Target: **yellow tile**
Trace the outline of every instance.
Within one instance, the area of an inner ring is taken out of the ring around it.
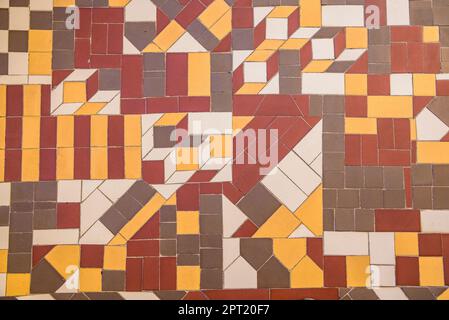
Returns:
[[[438,43],[439,41],[439,27],[437,26],[424,26],[423,29],[423,42],[426,43]]]
[[[199,212],[197,211],[178,211],[176,217],[177,215],[177,233],[178,235],[189,234],[199,234]]]
[[[368,117],[379,118],[413,118],[413,97],[397,96],[368,96]]]
[[[0,117],[2,117],[6,116],[6,85],[0,85]]]
[[[267,17],[270,18],[286,18],[290,16],[298,7],[296,6],[276,6],[269,14]]]
[[[346,48],[353,49],[363,48],[367,48],[368,46],[368,31],[366,28],[360,27],[350,27],[346,28]]]
[[[22,122],[22,149],[33,148],[39,148],[40,142],[40,117],[30,117],[26,116],[28,117],[23,117]]]
[[[292,288],[322,288],[324,285],[324,277],[323,272],[317,264],[309,257],[305,256],[295,267],[291,272],[291,280],[290,280]]]
[[[29,274],[21,273],[13,274],[11,273],[6,275],[6,296],[25,296],[30,294],[31,275]]]
[[[106,270],[126,270],[126,255],[127,253],[126,246],[105,246],[104,251],[104,263],[103,268]]]
[[[125,147],[125,178],[128,179],[137,179],[141,178],[142,173],[141,172],[141,147]]]
[[[117,234],[108,244],[108,245],[113,246],[126,245],[127,241],[121,234]]]
[[[29,53],[29,74],[32,75],[51,75],[52,73],[52,53]]]
[[[289,270],[296,266],[301,259],[305,256],[307,252],[306,243],[306,239],[273,239],[273,252],[276,258]]]
[[[22,181],[39,181],[39,164],[40,154],[39,149],[22,149]]]
[[[345,74],[345,91],[346,95],[362,96],[366,96],[367,94],[367,75],[365,74]]]
[[[150,201],[120,230],[120,233],[125,239],[129,240],[134,236],[136,232],[140,230],[143,225],[151,219],[151,218],[160,208],[165,202],[165,199],[157,192]]]
[[[258,230],[253,236],[255,238],[286,238],[300,225],[300,221],[285,207],[281,206]]]
[[[142,134],[141,129],[141,116],[139,115],[125,115],[124,118],[124,140],[125,146],[141,146],[141,138]]]
[[[304,45],[308,43],[309,39],[296,39],[290,38],[292,39],[288,39],[281,47],[281,49],[286,50],[297,50],[301,49]]]
[[[80,291],[83,292],[101,292],[102,288],[102,269],[98,268],[81,268],[80,271]]]
[[[210,63],[210,53],[206,52],[207,53],[188,53],[188,96],[210,96],[210,80],[211,76]]]
[[[168,50],[184,33],[186,31],[174,20],[172,20],[157,36],[154,40],[154,42],[157,46],[158,47],[164,51]],[[147,48],[150,49],[148,46],[143,52],[147,52]]]
[[[0,273],[6,273],[7,271],[7,262],[8,250],[0,250]]]
[[[420,286],[444,286],[445,282],[444,283],[444,278],[443,257],[419,257]]]
[[[163,50],[156,45],[157,44],[151,43],[143,50],[143,52],[150,53],[161,53],[165,51]]]
[[[228,10],[210,29],[210,31],[218,40],[222,40],[224,38],[231,32],[232,28],[232,10]]]
[[[186,113],[165,113],[155,124],[154,126],[175,126],[179,124],[187,115]]]
[[[233,140],[231,135],[211,135],[210,138],[210,156],[213,158],[227,158],[232,157],[233,149]]]
[[[67,7],[75,5],[75,0],[53,0],[53,6],[56,7]]]
[[[254,94],[258,94],[266,85],[266,83],[246,83],[235,93],[239,95]]]
[[[87,101],[86,94],[86,84],[83,82],[64,82],[63,87],[63,102],[66,103],[82,103]]]
[[[176,193],[175,193],[166,201],[165,205],[169,206],[170,205],[176,205],[177,202]]]
[[[6,118],[4,117],[0,117],[0,149],[5,149],[5,145],[6,129]]]
[[[346,259],[347,287],[366,287],[370,282],[370,258],[367,256],[347,256]]]
[[[73,116],[58,116],[57,119],[57,146],[60,147],[73,147],[74,145],[74,120]]]
[[[278,50],[285,42],[285,40],[267,39],[266,38],[256,49],[256,51],[263,50]]]
[[[24,98],[24,107],[23,112],[24,116],[40,116],[41,112],[41,86],[39,85],[25,85],[23,90]]]
[[[449,142],[430,142],[432,141],[421,142],[417,141],[417,163],[440,164],[449,164]]]
[[[256,50],[244,61],[249,62],[264,62],[268,60],[275,52],[274,50]]]
[[[228,4],[223,0],[215,0],[200,14],[198,18],[203,25],[207,28],[209,28],[220,18],[224,15],[225,15],[230,8]]]
[[[332,65],[333,61],[331,60],[314,60],[310,62],[303,70],[304,73],[320,73],[324,72]]]
[[[92,147],[103,147],[107,146],[108,122],[108,117],[104,115],[95,115],[91,117],[91,140],[90,142]]]
[[[416,119],[410,119],[410,135],[411,141],[416,141],[417,139],[417,134]]]
[[[57,180],[69,180],[73,179],[74,173],[74,148],[57,148],[56,174]]]
[[[301,1],[300,12],[300,27],[321,27],[321,20],[322,16],[321,11],[321,0],[310,0],[306,1]]]
[[[323,198],[322,185],[320,185],[295,212],[296,217],[312,232],[317,236],[322,236],[323,232],[323,218],[322,214],[323,210],[322,201]]]
[[[373,118],[345,118],[345,133],[348,134],[377,134],[377,119]]]
[[[413,74],[413,79],[414,95],[417,96],[427,96],[432,97],[436,96],[436,78],[435,74]]]
[[[109,0],[109,6],[112,7],[124,7],[132,0]]]
[[[176,170],[179,171],[187,171],[198,170],[199,168],[199,159],[198,148],[181,147],[176,149],[177,161],[176,166]]]
[[[0,149],[0,181],[4,181],[5,161],[5,151]]]
[[[51,52],[52,50],[52,31],[50,30],[29,30],[28,45],[28,51],[31,52]]]
[[[438,296],[437,300],[449,300],[449,289],[446,289],[443,293]]]
[[[75,113],[75,115],[94,115],[96,114],[103,109],[106,105],[106,103],[101,102],[97,103],[87,102],[78,109]]]
[[[62,277],[67,280],[73,273],[76,268],[79,268],[80,262],[80,246],[74,245],[61,245],[53,248],[45,257],[45,258]]]
[[[397,256],[419,256],[418,238],[418,234],[417,233],[405,232],[397,232],[399,233],[395,233],[395,252]]]
[[[90,167],[91,175],[91,179],[107,179],[108,177],[108,152],[107,148],[103,147],[93,147],[95,148],[91,148],[91,158],[90,156],[91,162]]]
[[[233,136],[237,135],[238,133],[239,132],[245,128],[251,121],[254,117],[250,116],[235,116],[232,118],[233,126]]]
[[[177,283],[177,290],[200,290],[200,266],[177,266],[177,275],[176,279]]]

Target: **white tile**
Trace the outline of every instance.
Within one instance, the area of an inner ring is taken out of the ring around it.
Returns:
[[[52,11],[53,9],[53,0],[30,0],[30,10],[33,11]]]
[[[409,300],[402,290],[401,288],[397,287],[395,288],[375,288],[374,291],[381,301],[382,300]]]
[[[303,73],[302,78],[302,94],[310,94],[333,95],[345,95],[345,79],[343,73]]]
[[[82,235],[112,206],[112,202],[107,198],[97,189],[83,202],[81,203],[80,226],[80,231]]]
[[[207,51],[189,32],[185,32],[169,49],[167,52],[176,53],[201,52],[207,52]]]
[[[52,83],[52,78],[51,76],[35,75],[32,75],[28,76],[28,83],[31,84],[42,84],[51,85]]]
[[[350,26],[364,26],[364,6],[356,5],[326,5],[322,7],[322,25],[327,27]]]
[[[37,294],[39,295],[34,295],[17,297],[17,300],[31,300],[42,301],[55,300],[52,295],[48,294]]]
[[[369,235],[369,243],[370,263],[376,265],[395,265],[395,252],[394,233],[390,232],[370,232]]]
[[[449,73],[445,73],[441,74],[437,74],[436,76],[436,80],[449,80]]]
[[[54,88],[51,92],[51,112],[53,113],[63,102],[63,84],[60,84]]]
[[[272,77],[267,84],[259,93],[260,94],[279,94],[279,73],[278,73]]]
[[[247,83],[263,83],[267,82],[267,66],[266,62],[244,62],[244,82]]]
[[[199,112],[197,113],[189,113],[188,122],[189,134],[204,134],[208,135],[215,134],[232,134],[232,112]]]
[[[289,210],[293,212],[297,210],[300,205],[305,201],[307,197],[282,171],[277,168],[275,168],[272,172],[263,178],[262,182],[280,202],[286,206]]]
[[[247,218],[245,214],[236,206],[225,196],[223,194],[222,198],[223,232],[223,237],[231,237],[240,226],[245,222]]]
[[[257,272],[249,264],[243,257],[239,257],[228,269],[224,271],[224,289],[230,289],[243,288],[248,289],[253,288],[257,288]]]
[[[81,180],[74,180],[70,181],[58,181],[58,195],[57,200],[61,203],[65,203],[70,202],[77,203],[81,202]]]
[[[79,236],[79,229],[55,229],[51,230],[33,230],[33,245],[53,245],[74,244],[78,244]]]
[[[310,165],[313,170],[321,177],[322,177],[322,171],[323,167],[322,158],[322,154],[320,154]]]
[[[160,194],[165,198],[163,199],[168,199],[183,185],[181,184],[162,184],[158,185],[152,184],[151,186]]]
[[[309,164],[321,153],[322,147],[322,120],[320,120],[293,149],[305,162]]]
[[[93,97],[89,99],[89,102],[109,102],[116,96],[120,93],[120,91],[112,90],[99,90],[101,91],[97,91]]]
[[[0,53],[7,53],[9,49],[8,46],[9,36],[9,32],[6,30],[0,30]]]
[[[324,242],[324,255],[347,256],[365,256],[369,255],[368,233],[364,232],[324,232],[323,240]]]
[[[449,233],[449,210],[422,210],[420,215],[421,219],[421,233]]]
[[[129,189],[135,182],[135,180],[106,180],[99,188],[99,190],[105,194],[112,202],[116,202],[122,195],[126,193]]]
[[[28,73],[28,53],[16,52],[12,52],[8,53],[8,63],[9,75],[27,75]]]
[[[337,61],[355,61],[359,59],[367,50],[365,49],[345,49],[336,60]]]
[[[20,30],[25,31],[29,30],[30,26],[30,9],[27,7],[10,7],[9,10],[9,30]]]
[[[412,74],[391,74],[390,77],[391,95],[398,96],[412,96],[413,94],[413,79]]]
[[[8,249],[9,241],[9,227],[5,226],[1,227],[0,228],[0,249]]]
[[[154,128],[150,128],[143,136],[141,140],[142,144],[142,158],[145,158],[154,147]]]
[[[266,21],[266,39],[281,39],[285,40],[288,39],[288,20],[285,18],[267,18]]]
[[[392,287],[396,286],[395,267],[396,266],[390,265],[372,265],[370,268],[371,272],[370,273],[371,286],[374,287]]]
[[[141,121],[142,135],[144,135],[149,129],[153,127],[156,122],[161,118],[163,114],[146,114],[141,116]]]
[[[28,76],[26,75],[0,75],[0,83],[8,85],[16,85],[27,84],[28,82]]]
[[[9,8],[9,0],[0,0],[0,8]]]
[[[0,297],[6,295],[6,273],[0,273]]]
[[[233,50],[232,55],[233,71],[235,71],[245,60],[248,56],[252,54],[253,50]]]
[[[0,206],[9,206],[10,204],[11,185],[10,183],[0,183]]]
[[[386,7],[387,5],[387,25],[410,25],[409,2],[409,0],[387,0]]]
[[[82,183],[82,201],[84,201],[87,197],[91,195],[94,190],[99,187],[101,183],[103,183],[104,180],[83,180]]]
[[[138,301],[138,300],[142,301],[153,300],[161,300],[152,292],[119,292],[119,295],[126,300],[134,300]]]
[[[85,81],[91,77],[98,70],[94,69],[75,69],[69,76],[65,78],[64,82],[79,81]]]
[[[449,127],[436,116],[428,109],[424,108],[418,115],[416,119],[417,141],[439,141],[446,135],[449,130]]]
[[[81,244],[104,245],[105,245],[110,242],[114,236],[100,221],[97,221],[81,238],[79,242]]]
[[[156,21],[156,7],[151,0],[131,0],[125,8],[125,22],[143,22]]]
[[[298,228],[289,235],[289,238],[310,238],[317,237],[303,224],[301,224]]]
[[[294,32],[290,37],[290,38],[297,39],[309,39],[315,35],[320,29],[318,28],[300,28]]]
[[[236,238],[224,238],[223,241],[223,270],[226,270],[229,265],[230,265],[239,257],[240,253],[240,239]]]
[[[170,177],[165,179],[166,181],[166,183],[173,184],[185,183],[197,172],[195,171],[175,171]]]
[[[253,25],[254,27],[258,25],[261,21],[265,19],[265,17],[275,8],[273,7],[254,7],[253,10]]]
[[[313,60],[331,60],[335,58],[334,47],[334,43],[333,39],[312,39],[312,48]]]

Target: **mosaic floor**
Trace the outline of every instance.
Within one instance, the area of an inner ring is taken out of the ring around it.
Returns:
[[[449,0],[15,0],[0,0],[0,297],[34,299],[449,299]]]

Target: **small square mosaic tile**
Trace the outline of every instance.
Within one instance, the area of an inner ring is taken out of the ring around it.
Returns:
[[[449,299],[449,0],[0,0],[0,297],[23,299],[428,299]]]

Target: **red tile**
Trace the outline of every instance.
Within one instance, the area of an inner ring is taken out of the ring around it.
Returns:
[[[368,72],[368,52],[365,52],[350,68],[347,72],[348,73],[363,74],[367,74]]]
[[[376,232],[420,232],[420,210],[396,210],[380,209],[375,211],[375,220]]]
[[[180,97],[179,100],[179,111],[182,112],[209,112],[210,110],[210,103],[211,105],[210,97]]]
[[[122,64],[122,55],[91,55],[90,58],[90,67],[93,68],[120,68]],[[134,89],[135,91],[139,90],[139,87],[138,87]],[[128,96],[121,96],[125,98],[130,97]],[[123,73],[122,74],[122,80],[123,78]],[[127,94],[129,94],[128,91]],[[123,90],[123,85],[122,88]],[[123,68],[122,71],[123,72]]]
[[[267,95],[260,103],[255,115],[260,116],[302,116],[302,113],[291,96],[287,95]],[[282,104],[282,108],[278,107]]]
[[[80,228],[80,203],[57,203],[57,227],[61,229]]]
[[[386,0],[366,0],[365,3],[365,8],[367,9],[368,7],[373,5],[379,8],[380,20],[380,26],[384,26],[387,25],[387,14],[386,16],[387,11],[386,4]],[[371,10],[366,10],[365,13],[365,21],[368,21],[366,20],[374,14]]]
[[[346,257],[342,256],[324,256],[324,286],[329,287],[346,287]]]
[[[77,179],[90,179],[90,148],[75,148],[74,151],[74,178]]]
[[[258,230],[257,226],[248,219],[235,231],[235,233],[231,236],[234,238],[247,238],[252,237],[257,230]]]
[[[162,160],[160,161],[142,161],[142,177],[147,183],[152,184],[164,184],[165,180],[164,165],[164,161]]]
[[[123,116],[109,116],[108,119],[108,146],[111,147],[124,146],[124,120]]]
[[[266,20],[263,20],[262,22],[257,25],[254,29],[254,48],[256,48],[265,40],[266,30]]]
[[[429,103],[430,103],[433,98],[434,97],[413,97],[413,114],[415,118]]]
[[[156,22],[157,20],[156,27],[156,31],[158,35],[168,24],[171,20],[164,14],[160,8],[157,8],[156,17]]]
[[[396,257],[396,285],[401,286],[419,286],[419,261],[417,257]]]
[[[51,101],[51,86],[49,85],[42,85],[41,88],[41,117],[44,116],[48,116],[50,115]]]
[[[124,21],[124,8],[93,8],[93,19],[92,19],[94,23],[123,23]]]
[[[408,57],[407,61],[408,63],[407,68],[409,72],[415,72],[417,73],[424,72],[424,68],[423,64],[424,58],[424,45],[420,43],[408,43],[407,46],[407,53]]]
[[[427,44],[424,44],[423,70],[423,72],[430,73],[440,73],[441,67],[441,57],[440,44],[438,43],[431,43]]]
[[[6,182],[15,181],[20,181],[21,179],[21,171],[22,155],[21,150],[5,150],[5,162],[4,175],[4,179]]]
[[[411,144],[410,127],[410,123],[409,119],[394,119],[394,133],[395,145],[395,149],[410,150]]]
[[[359,135],[346,135],[345,138],[345,164],[348,165],[361,165],[362,156],[361,141],[361,136]]]
[[[236,187],[231,183],[230,182],[227,182],[223,183],[223,193],[229,200],[235,204],[241,199],[244,194]]]
[[[143,281],[142,286],[143,290],[159,290],[160,268],[160,259],[157,257],[146,257],[143,261]]]
[[[442,255],[449,258],[449,235],[447,234],[443,234],[441,235],[442,239]]]
[[[200,194],[223,194],[223,190],[222,183],[201,183],[200,186]]]
[[[407,66],[408,66],[408,55],[407,44],[403,43],[392,43],[391,46],[391,71],[395,73],[404,72],[408,72],[409,70]]]
[[[295,122],[291,127],[282,137],[280,141],[286,148],[290,150],[294,148],[297,144],[300,141],[304,138],[307,133],[311,130],[311,126],[302,118],[296,118]]]
[[[83,268],[103,268],[104,246],[102,245],[82,245],[81,247],[81,251],[80,266]]]
[[[392,26],[391,29],[391,41],[394,42],[422,42],[423,34],[423,30],[422,26]]]
[[[188,181],[188,183],[197,183],[208,182],[219,172],[216,170],[199,170],[201,171],[197,171]]]
[[[74,60],[74,64],[75,68],[89,68],[90,66],[90,39],[75,39],[75,47]]]
[[[79,29],[75,29],[75,38],[90,38],[91,34],[92,26],[91,20],[92,22],[92,9],[90,8],[80,8],[79,11],[80,12]]]
[[[253,13],[253,8],[251,7],[233,7],[232,12],[232,27],[235,28],[253,28],[254,24]]]
[[[166,56],[166,94],[169,96],[176,96],[187,95],[188,91],[188,54],[184,53],[167,53]]]
[[[160,290],[176,290],[177,277],[176,276],[176,258],[172,257],[161,257],[160,260]]]
[[[37,265],[54,247],[53,245],[41,245],[37,246],[33,246],[32,251],[32,263],[33,267]]]
[[[419,252],[419,256],[442,256],[442,239],[441,234],[419,234],[418,237]]]
[[[90,76],[86,83],[86,85],[87,99],[89,100],[98,92],[99,88],[99,72],[97,71],[91,76]]]
[[[363,135],[361,136],[362,142],[362,165],[377,165],[378,163],[378,153],[377,136],[373,135]]]
[[[233,114],[236,115],[240,116],[249,115],[255,115],[256,112],[264,97],[260,95],[238,95],[233,97]]]
[[[180,211],[195,211],[199,210],[199,188],[198,184],[188,184],[184,185],[177,190],[177,209]]]
[[[7,91],[6,96],[7,94],[6,107],[6,115],[9,116],[21,116],[23,113],[23,86],[17,85],[11,85],[7,86]]]
[[[379,153],[379,164],[385,166],[409,166],[411,161],[411,155],[410,151],[394,150],[380,150]]]
[[[345,112],[347,117],[367,117],[367,97],[365,96],[346,96],[345,99]]]
[[[121,114],[144,114],[146,111],[146,103],[145,99],[121,99]]]
[[[449,80],[439,80],[436,82],[437,96],[449,96]]]
[[[127,256],[130,257],[140,257],[155,256],[159,256],[159,241],[157,240],[131,240],[127,242]]]
[[[300,50],[300,67],[303,68],[304,68],[312,61],[313,57],[312,45],[312,41],[308,41]]]
[[[260,165],[256,164],[234,164],[233,167],[233,173],[232,171],[233,178],[232,180],[234,185],[240,190],[245,193],[249,192],[253,188],[256,183],[260,181],[262,177],[260,173]],[[246,152],[244,158],[247,159],[249,158]]]
[[[132,238],[132,240],[153,239],[158,239],[159,237],[159,223],[160,219],[159,218],[160,216],[158,211],[151,219],[145,223],[142,227]]]
[[[185,29],[195,20],[205,8],[205,6],[198,0],[193,0],[188,3],[188,5],[177,15],[175,20]]]
[[[125,55],[122,59],[121,87],[121,97],[126,98],[137,98],[142,97],[143,65],[143,57],[140,55]]]
[[[307,238],[307,256],[311,258],[321,269],[324,267],[323,252],[323,240],[320,238]]]
[[[381,149],[394,149],[394,129],[393,120],[391,119],[377,119],[378,144],[380,150]]]
[[[122,147],[114,147],[112,148],[108,148],[108,178],[111,179],[123,179],[124,177],[124,170],[125,172],[124,163],[124,148]]]
[[[40,153],[39,170],[40,174],[39,179],[44,181],[48,181],[55,180],[56,178],[56,149],[40,149]]]
[[[228,35],[224,37],[221,41],[213,50],[213,52],[230,52],[231,50],[232,42],[231,37],[231,33],[228,34]]]
[[[270,294],[268,289],[233,289],[229,290],[207,290],[202,292],[210,299],[213,300],[269,300]]]
[[[243,86],[244,82],[244,77],[243,72],[244,74],[243,64],[242,64],[236,68],[233,73],[232,77],[233,93],[235,93]]]
[[[149,113],[174,113],[179,111],[178,101],[178,97],[164,97],[162,98],[150,98],[146,99],[146,112]]]
[[[443,259],[444,276],[445,280],[445,285],[449,285],[449,258],[445,257]]]
[[[52,87],[54,87],[61,83],[65,78],[73,72],[73,70],[53,70],[52,73]],[[75,44],[75,51],[76,49],[76,42]]]
[[[339,57],[342,52],[346,49],[346,36],[344,31],[340,31],[335,37],[333,41],[334,41],[334,53],[335,57]]]
[[[121,54],[123,51],[123,24],[110,24],[108,27],[108,42],[107,53],[110,54]]]
[[[390,75],[370,75],[372,74],[368,75],[368,95],[372,95],[374,96],[378,95],[381,96],[390,95]]]
[[[127,258],[126,263],[126,291],[142,291],[142,287],[143,283],[142,279],[143,275],[143,259],[141,258]]]
[[[21,148],[22,144],[22,120],[23,119],[14,117],[14,118],[7,117],[6,120],[5,143],[6,150],[7,149],[17,149]]]
[[[90,126],[91,128],[90,120],[90,116],[75,116],[74,119],[74,146],[75,148],[86,147],[90,147]]]
[[[90,49],[91,47],[91,52],[94,54],[106,54],[107,52],[107,44],[108,32],[108,28],[107,24],[93,24],[92,27],[92,38]]]

